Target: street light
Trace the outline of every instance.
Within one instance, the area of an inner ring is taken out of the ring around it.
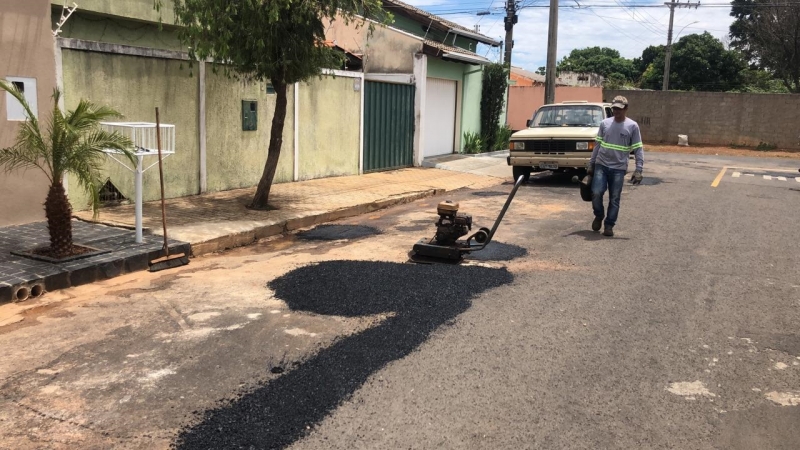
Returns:
[[[678,39],[678,38],[684,29],[691,25],[699,23],[699,21],[695,21],[695,22],[690,23],[681,28],[681,29],[677,34],[675,38],[675,41],[679,40]]]

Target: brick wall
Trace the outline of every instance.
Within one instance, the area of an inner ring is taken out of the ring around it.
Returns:
[[[623,95],[630,101],[629,117],[639,122],[645,142],[677,144],[679,134],[688,135],[689,144],[729,145],[733,144],[755,146],[763,142],[787,149],[800,149],[800,95],[778,94],[752,94],[696,92],[629,91],[603,90],[604,101],[610,101],[617,95]]]

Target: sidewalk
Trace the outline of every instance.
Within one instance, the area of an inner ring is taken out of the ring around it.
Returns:
[[[512,179],[512,169],[508,166],[507,161],[508,151],[494,152],[488,154],[481,154],[471,155],[455,154],[436,157],[431,157],[424,159],[422,165],[426,167],[461,172],[477,175],[490,176],[507,180]]]
[[[427,168],[410,168],[356,176],[336,177],[277,184],[273,185],[270,196],[270,205],[277,209],[268,211],[253,211],[245,207],[252,198],[256,188],[242,189],[167,200],[166,205],[169,238],[191,243],[192,255],[196,256],[250,244],[259,239],[325,222],[366,213],[398,204],[462,188],[478,189],[500,184],[503,180],[495,177]],[[132,227],[134,223],[134,205],[102,209],[98,222],[111,225]],[[160,202],[146,202],[143,206],[143,225],[155,234],[161,234]],[[75,213],[80,219],[91,221],[91,211]]]

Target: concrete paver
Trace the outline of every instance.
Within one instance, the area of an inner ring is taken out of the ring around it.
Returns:
[[[191,243],[194,256],[249,244],[259,239],[311,225],[369,212],[443,192],[464,188],[478,189],[498,184],[503,180],[483,175],[460,173],[445,170],[422,168],[410,168],[399,170],[367,174],[359,176],[336,177],[273,185],[270,195],[270,205],[276,209],[268,211],[255,211],[245,208],[255,192],[254,188],[235,190],[166,200],[168,233],[171,238]],[[100,221],[108,224],[132,226],[134,222],[134,205],[102,209]],[[154,233],[161,233],[160,202],[148,202],[143,205],[143,225]],[[91,212],[79,212],[78,217],[91,221]]]

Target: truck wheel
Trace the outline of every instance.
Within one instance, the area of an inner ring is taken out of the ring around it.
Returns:
[[[531,172],[531,167],[519,166],[513,166],[512,172],[515,182],[520,176],[524,176],[524,181],[526,182],[529,180]]]

